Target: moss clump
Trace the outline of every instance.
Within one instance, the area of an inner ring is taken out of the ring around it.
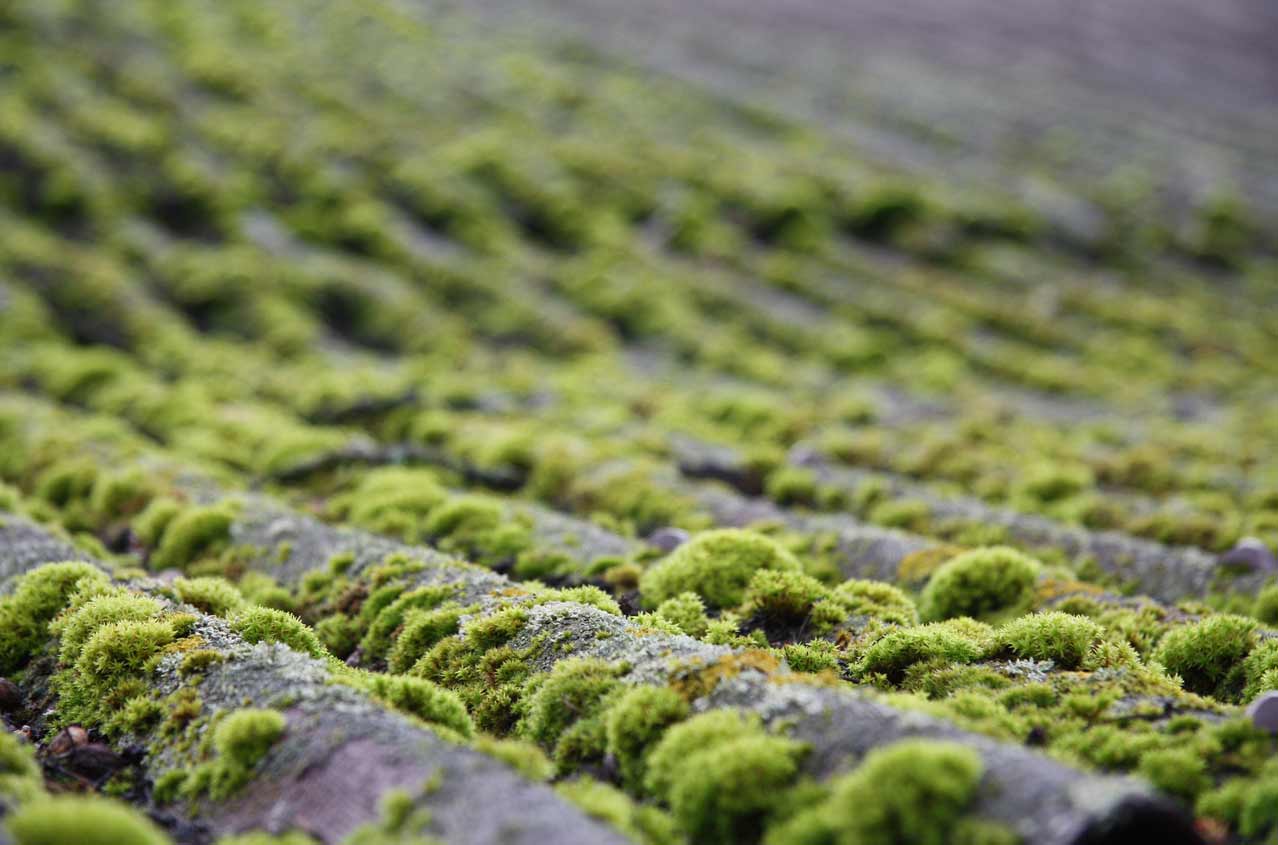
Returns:
[[[554,775],[554,766],[541,749],[533,743],[517,739],[498,739],[485,735],[481,735],[476,738],[473,748],[479,751],[502,761],[513,767],[525,778],[535,781],[549,781]]]
[[[474,734],[474,725],[459,697],[455,694],[421,678],[383,675],[368,675],[364,686],[372,695],[397,709],[410,714],[430,724],[441,725],[467,738]]]
[[[563,797],[579,807],[588,815],[603,821],[632,840],[647,845],[667,845],[678,840],[676,828],[669,816],[654,807],[638,804],[625,793],[614,787],[589,778],[583,778],[556,785],[556,791]]]
[[[628,690],[612,703],[605,716],[606,750],[616,758],[624,781],[631,789],[637,789],[643,784],[647,754],[668,728],[686,718],[690,709],[687,702],[673,690],[666,687],[641,686]]]
[[[963,818],[977,791],[983,772],[982,760],[974,750],[952,741],[903,740],[870,752],[856,770],[833,783],[829,799],[797,815],[769,834],[766,845],[895,845],[899,843],[938,845],[961,841],[1015,842],[1015,837],[1004,828],[975,829]],[[986,839],[967,838],[979,831]],[[961,828],[968,833],[963,839],[957,835]]]
[[[183,568],[202,554],[210,551],[229,537],[234,515],[228,507],[220,505],[207,507],[188,507],[168,520],[164,526],[158,542],[148,561],[154,569]]]
[[[823,633],[846,619],[847,612],[835,598],[831,590],[814,578],[801,572],[786,570],[760,570],[751,577],[740,612],[744,617],[753,619],[771,629],[802,624],[815,633]]]
[[[458,632],[461,618],[469,612],[474,612],[474,607],[463,608],[452,601],[429,611],[413,610],[406,615],[398,636],[394,640],[387,655],[387,670],[392,673],[402,673],[407,671],[428,651],[441,640]]]
[[[939,567],[925,586],[920,598],[920,616],[925,621],[935,621],[962,616],[982,618],[1017,607],[1030,599],[1035,581],[1041,568],[1036,561],[1013,549],[1006,547],[990,547],[970,551],[959,555]]]
[[[1211,785],[1211,779],[1207,771],[1207,764],[1200,754],[1189,748],[1154,749],[1140,756],[1139,773],[1158,789],[1190,802]]]
[[[187,794],[197,794],[205,788],[214,799],[227,798],[249,781],[253,770],[285,731],[287,723],[284,715],[272,709],[245,708],[230,713],[217,723],[212,736],[216,759],[197,770],[185,787]]]
[[[969,663],[981,658],[987,647],[978,637],[967,634],[962,628],[951,623],[935,623],[889,632],[866,649],[857,669],[861,675],[882,675],[894,684],[900,683],[908,669],[915,664],[924,662],[947,663]]]
[[[160,829],[138,812],[120,803],[97,797],[64,795],[37,799],[22,805],[5,820],[8,830],[17,845],[118,845],[170,845],[171,841]]]
[[[1022,617],[1005,624],[998,632],[999,643],[1021,658],[1054,661],[1060,668],[1073,669],[1081,666],[1090,649],[1099,642],[1105,631],[1100,625],[1085,617],[1055,611]]]
[[[58,677],[57,682],[62,689],[62,715],[66,718],[92,724],[107,718],[130,698],[144,691],[141,681],[150,671],[153,661],[175,638],[174,626],[168,619],[147,619],[143,620],[110,622],[97,627],[83,645],[73,667]]]
[[[702,597],[710,606],[718,608],[735,607],[742,602],[746,588],[754,574],[761,570],[798,571],[802,568],[797,559],[777,542],[763,535],[739,529],[723,529],[703,532],[678,548],[646,573],[641,580],[640,587],[645,606],[655,608],[668,599],[685,592],[693,592]]]
[[[47,623],[62,610],[77,591],[93,587],[101,588],[107,584],[107,577],[94,566],[81,562],[50,563],[37,568],[23,576],[13,594],[0,600],[0,672],[7,674],[19,669],[43,641]]]
[[[378,605],[371,602],[366,603],[365,608],[368,612],[376,611],[360,644],[365,660],[376,661],[381,660],[392,646],[395,632],[403,626],[407,615],[416,610],[430,610],[442,604],[454,594],[455,590],[449,587],[427,586],[405,592],[378,610]],[[368,613],[361,613],[361,617],[366,617]]]
[[[903,591],[887,583],[875,581],[853,579],[843,583],[834,589],[834,596],[849,615],[862,616],[902,625],[912,625],[918,622],[918,613],[914,603]]]
[[[692,751],[672,781],[666,797],[676,820],[694,842],[735,843],[752,840],[766,826],[772,813],[784,804],[786,790],[793,785],[798,775],[798,764],[806,749],[802,744],[786,738],[759,733],[746,733]],[[675,743],[680,743],[679,737],[671,737]]]
[[[0,798],[7,799],[19,803],[31,800],[43,794],[44,789],[42,771],[34,756],[34,749],[23,741],[15,733],[5,730],[0,732]]]
[[[249,643],[270,642],[279,642],[297,651],[317,658],[324,656],[325,651],[316,634],[295,616],[287,612],[271,608],[253,607],[237,613],[230,618],[231,628]]]
[[[1236,700],[1242,691],[1245,679],[1242,663],[1256,643],[1256,621],[1245,617],[1222,614],[1210,616],[1198,622],[1170,630],[1159,643],[1152,657],[1170,672],[1180,676],[1187,690],[1225,700]]]
[[[49,630],[60,638],[59,661],[66,666],[76,662],[85,643],[103,625],[113,622],[138,621],[156,619],[163,613],[159,602],[151,598],[118,590],[111,591],[92,596],[50,623]]]
[[[602,756],[605,740],[604,708],[609,698],[620,689],[619,669],[603,660],[575,658],[559,662],[549,674],[535,677],[527,689],[523,709],[523,716],[517,726],[518,734],[553,750],[553,757],[563,771],[583,761]]]
[[[657,616],[674,626],[680,632],[689,636],[700,638],[706,634],[709,626],[705,605],[700,596],[692,592],[683,592],[662,602],[656,609]]]
[[[180,578],[174,581],[173,588],[180,601],[189,604],[206,613],[217,616],[226,616],[243,608],[247,602],[236,587],[221,577],[199,577],[190,579]]]

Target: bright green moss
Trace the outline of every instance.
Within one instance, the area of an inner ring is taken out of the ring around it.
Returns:
[[[302,831],[292,831],[277,835],[260,832],[255,832],[221,837],[216,840],[215,845],[314,845],[318,841]]]
[[[226,506],[188,507],[168,521],[148,562],[154,569],[183,568],[195,560],[199,555],[209,552],[222,542],[229,538],[234,515]]]
[[[159,602],[149,597],[121,591],[92,596],[71,611],[55,619],[49,626],[50,631],[60,637],[59,661],[65,665],[73,665],[79,657],[82,649],[92,635],[102,626],[114,622],[138,621],[155,619],[161,615],[162,609]]]
[[[790,643],[783,646],[782,652],[788,667],[797,672],[817,673],[837,669],[839,665],[839,653],[833,644],[823,640],[815,640],[804,644]]]
[[[65,681],[68,687],[63,694],[63,716],[92,724],[108,715],[139,691],[139,680],[148,672],[152,660],[175,639],[173,625],[167,620],[111,621],[96,628],[85,643]]]
[[[108,578],[99,570],[90,564],[78,562],[45,564],[24,575],[14,593],[0,600],[0,671],[7,675],[19,668],[43,642],[46,624],[63,609],[77,591],[105,585]]]
[[[1278,640],[1262,640],[1252,651],[1243,662],[1245,685],[1242,694],[1242,701],[1249,701],[1261,693],[1273,689],[1278,681]]]
[[[891,683],[900,683],[907,669],[915,664],[925,662],[969,663],[982,657],[987,649],[980,640],[964,634],[953,626],[945,623],[934,623],[913,628],[891,631],[866,649],[858,669],[864,675],[884,675]]]
[[[604,741],[603,711],[608,699],[619,690],[618,668],[603,660],[574,658],[558,662],[549,674],[535,677],[527,690],[523,708],[523,715],[516,728],[520,735],[554,751],[556,762],[564,767],[602,752]]]
[[[798,571],[802,568],[793,555],[775,541],[763,535],[739,529],[723,529],[703,532],[681,546],[647,572],[641,580],[640,587],[645,606],[655,608],[664,601],[684,592],[693,592],[701,596],[710,606],[718,608],[734,607],[742,603],[746,588],[754,574],[761,570]]]
[[[458,633],[461,618],[469,612],[473,612],[471,608],[463,608],[452,601],[429,611],[414,610],[407,613],[402,626],[387,655],[387,670],[392,673],[402,673],[407,671],[428,651],[443,639]]]
[[[474,546],[485,536],[498,529],[504,521],[504,510],[498,502],[483,496],[458,496],[442,504],[433,511],[425,524],[426,535],[435,541],[448,540],[458,547]]]
[[[285,732],[288,723],[284,715],[274,710],[254,708],[243,708],[230,713],[216,723],[212,736],[212,746],[216,755],[214,760],[195,769],[182,786],[182,791],[190,797],[205,791],[216,800],[224,799],[235,793],[251,779],[253,770]]]
[[[674,626],[678,632],[694,637],[702,637],[707,633],[709,623],[704,602],[695,592],[683,592],[662,602],[656,609],[657,616]]]
[[[27,802],[44,793],[43,774],[32,747],[21,740],[16,733],[5,730],[0,732],[0,799],[7,799],[4,804]]]
[[[688,757],[670,785],[668,798],[673,816],[694,842],[735,843],[749,840],[765,827],[772,813],[784,803],[785,792],[797,779],[799,761],[806,750],[803,745],[785,737],[747,734],[696,751]]]
[[[1191,803],[1201,793],[1211,785],[1211,779],[1207,771],[1207,762],[1195,750],[1188,748],[1170,748],[1150,751],[1140,756],[1139,773],[1159,789]]]
[[[638,804],[625,793],[612,786],[587,777],[561,783],[555,787],[557,793],[583,810],[587,815],[601,820],[633,841],[647,845],[665,845],[677,841],[676,827],[670,817],[654,807]]]
[[[1104,633],[1100,625],[1084,617],[1054,611],[1021,617],[1005,624],[998,631],[999,642],[1021,659],[1053,660],[1060,668],[1073,669],[1080,667],[1091,648],[1099,642]]]
[[[554,776],[555,768],[553,764],[538,746],[530,742],[518,739],[498,739],[485,735],[481,735],[476,738],[473,746],[476,750],[503,761],[517,770],[523,777],[536,782],[548,781]]]
[[[840,584],[834,591],[835,598],[848,614],[904,625],[916,624],[918,620],[918,612],[912,600],[901,590],[884,582],[853,579]]]
[[[143,544],[153,548],[159,544],[169,525],[183,510],[182,504],[171,497],[158,497],[151,500],[144,510],[132,521],[131,526],[133,532]]]
[[[638,789],[644,781],[646,756],[668,727],[681,721],[689,714],[688,702],[668,687],[638,686],[624,692],[609,706],[605,715],[606,748],[617,760],[623,780],[630,789]]]
[[[456,592],[451,587],[427,586],[404,592],[377,612],[360,644],[365,660],[375,661],[383,659],[393,643],[395,634],[404,624],[407,615],[412,612],[432,609],[440,605]]]
[[[430,724],[442,725],[467,738],[474,734],[474,726],[460,698],[455,694],[421,678],[374,674],[367,677],[364,686],[371,694],[397,709],[410,714]]]
[[[408,542],[417,542],[423,536],[422,525],[429,514],[447,498],[447,494],[432,473],[422,470],[392,467],[376,469],[362,476],[358,485],[349,493],[335,499],[333,507],[336,512],[344,515],[349,522],[369,530],[401,537]]]
[[[828,843],[832,845],[894,845],[906,842],[919,845],[944,845],[959,840],[956,833],[981,781],[983,766],[977,751],[957,743],[940,740],[908,739],[871,751],[858,768],[833,784],[830,800],[797,816],[768,836],[766,845],[800,845],[804,843]],[[1007,842],[1007,837],[984,841]],[[969,829],[968,836],[981,832]]]
[[[813,577],[797,571],[764,569],[756,572],[749,580],[741,610],[743,616],[759,619],[766,624],[788,626],[808,621],[817,634],[844,620],[845,614],[835,601],[829,588]]]
[[[1278,583],[1265,585],[1257,595],[1252,613],[1258,620],[1270,626],[1278,624]]]
[[[1225,700],[1237,700],[1243,689],[1245,679],[1242,663],[1255,644],[1257,623],[1253,619],[1223,614],[1208,617],[1198,622],[1170,630],[1158,644],[1153,658],[1170,672],[1180,676],[1187,690]]]
[[[757,714],[732,710],[712,710],[671,727],[648,756],[644,786],[649,793],[661,800],[667,799],[675,781],[684,767],[689,756],[698,751],[739,737],[765,735],[762,723]]]
[[[925,621],[935,621],[962,616],[981,618],[1009,610],[1028,601],[1041,567],[1036,561],[1009,547],[989,547],[966,552],[955,557],[938,568],[926,585],[920,597],[920,616]]]
[[[229,620],[233,630],[250,643],[269,642],[281,643],[299,652],[318,658],[324,655],[325,651],[316,634],[295,616],[289,613],[271,608],[253,607],[234,614]]]
[[[206,613],[216,616],[226,616],[243,608],[246,603],[240,592],[234,585],[222,578],[216,577],[200,577],[198,578],[179,578],[174,581],[173,588],[181,602],[189,604]]]
[[[137,811],[123,804],[99,797],[64,795],[33,800],[19,807],[4,822],[17,845],[150,845],[170,845],[171,841],[162,831]]]
[[[592,585],[581,586],[552,590],[538,596],[535,603],[541,604],[553,601],[571,602],[592,606],[616,616],[622,616],[621,609],[616,600],[600,589]]]

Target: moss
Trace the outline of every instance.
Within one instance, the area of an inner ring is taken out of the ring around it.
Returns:
[[[222,661],[225,657],[218,652],[210,649],[199,649],[188,653],[183,658],[179,666],[179,674],[186,677],[203,673],[210,667]]]
[[[1207,764],[1197,752],[1188,748],[1170,748],[1150,751],[1140,756],[1139,773],[1158,789],[1184,800],[1191,802],[1212,784],[1207,769]]]
[[[21,806],[6,819],[6,827],[17,845],[65,845],[72,842],[81,845],[168,845],[171,841],[163,832],[136,810],[114,801],[97,797],[64,795],[33,800]]]
[[[957,632],[953,627],[942,623],[928,625],[889,632],[866,649],[857,670],[863,675],[882,675],[894,684],[903,681],[906,670],[915,664],[925,662],[969,663],[982,657],[986,649],[981,642]]]
[[[317,658],[325,655],[325,651],[316,634],[295,616],[289,613],[271,608],[253,607],[234,614],[229,621],[233,630],[250,643],[269,642],[281,643],[297,651]]]
[[[788,666],[794,671],[813,674],[837,669],[839,665],[839,655],[835,646],[831,643],[821,640],[815,640],[805,644],[790,643],[783,646],[782,653]]]
[[[639,804],[617,788],[588,778],[581,778],[556,785],[556,790],[561,796],[579,807],[588,815],[603,821],[632,841],[649,845],[666,845],[677,840],[676,828],[672,820],[656,808]]]
[[[515,729],[520,735],[554,751],[552,755],[561,768],[570,768],[578,762],[602,755],[604,740],[603,713],[607,700],[620,689],[619,668],[603,660],[574,658],[559,662],[549,674],[535,677],[527,690],[523,708],[523,715]]]
[[[918,622],[918,613],[913,601],[898,588],[883,582],[853,579],[840,584],[834,591],[834,597],[848,614],[903,625],[912,625]]]
[[[216,840],[215,845],[315,845],[318,841],[306,833],[299,831],[291,831],[281,834],[271,834],[263,832],[253,832],[221,837]]]
[[[980,758],[973,749],[947,740],[904,740],[871,751],[857,769],[834,782],[829,800],[795,817],[767,838],[768,845],[800,845],[804,843],[829,843],[833,845],[893,845],[904,842],[922,845],[945,845],[956,840],[960,823],[975,796],[984,769]],[[998,828],[1004,837],[976,841],[1007,841],[1005,828]],[[982,832],[978,829],[967,828],[967,837]]]
[[[1041,568],[1036,561],[1009,547],[989,547],[966,552],[950,560],[937,569],[921,593],[919,609],[923,621],[934,621],[962,616],[981,618],[1008,611],[1031,599],[1034,583]]]
[[[442,725],[469,739],[474,733],[474,725],[459,697],[453,693],[421,678],[375,674],[368,676],[363,685],[371,694],[397,709],[410,714],[430,724]]]
[[[94,629],[80,651],[73,667],[55,679],[62,690],[61,716],[66,719],[94,724],[110,716],[130,698],[145,690],[139,680],[149,673],[152,663],[175,638],[174,626],[166,619],[109,622]]]
[[[662,602],[684,592],[693,592],[699,595],[712,607],[721,608],[738,606],[742,602],[746,588],[754,574],[761,570],[798,571],[802,568],[796,558],[775,541],[763,535],[739,529],[721,529],[698,534],[648,571],[641,580],[640,588],[645,606],[655,608]]]
[[[1242,692],[1242,701],[1250,701],[1263,692],[1274,689],[1278,678],[1278,640],[1267,639],[1260,642],[1249,654],[1243,663],[1243,672],[1245,680],[1245,686]]]
[[[474,608],[464,608],[451,601],[430,611],[413,610],[405,616],[402,628],[390,648],[387,657],[387,669],[393,673],[402,673],[407,671],[429,650],[446,637],[456,634],[460,628],[460,619],[469,612],[473,612]]]
[[[456,592],[453,587],[427,586],[405,592],[377,611],[360,644],[365,660],[374,661],[381,660],[392,646],[394,635],[404,624],[406,615],[415,610],[429,610],[442,604]],[[374,608],[373,604],[366,604],[369,609]]]
[[[113,590],[89,597],[50,623],[49,630],[60,638],[59,660],[64,665],[71,665],[76,662],[84,645],[95,631],[102,626],[111,622],[137,621],[155,619],[161,615],[162,609],[159,602],[151,598],[121,591]]]
[[[210,552],[229,538],[234,515],[226,505],[205,507],[188,507],[168,522],[148,562],[155,569],[184,568],[202,554]]]
[[[571,602],[588,605],[597,608],[615,616],[622,616],[621,609],[616,600],[597,587],[590,585],[581,586],[552,590],[538,596],[534,603],[541,604],[553,601]]]
[[[201,577],[192,579],[180,578],[174,581],[173,588],[180,601],[189,604],[206,613],[217,616],[226,616],[243,608],[246,602],[237,588],[225,579],[217,577]]]
[[[699,638],[707,633],[709,623],[704,602],[695,592],[683,592],[662,602],[656,609],[657,616],[674,626],[677,632]]]
[[[693,841],[712,843],[735,843],[752,840],[766,826],[772,813],[784,804],[786,790],[797,780],[799,761],[807,749],[801,744],[783,737],[764,735],[737,736],[693,752],[671,783],[668,798],[673,816]]]
[[[1267,625],[1278,625],[1278,583],[1265,585],[1257,595],[1252,613],[1256,618]]]
[[[607,752],[616,758],[624,783],[633,790],[640,789],[644,780],[646,756],[668,727],[683,720],[690,711],[686,701],[674,691],[665,687],[641,686],[625,691],[608,707],[604,720]]]
[[[699,750],[728,742],[737,737],[765,735],[761,719],[754,713],[726,709],[712,711],[698,715],[667,730],[658,745],[649,752],[644,783],[645,790],[658,799],[666,800],[676,780],[685,769],[688,758]]]
[[[1237,700],[1243,689],[1245,679],[1242,663],[1255,644],[1257,623],[1253,619],[1229,615],[1215,615],[1192,624],[1172,629],[1159,643],[1153,657],[1170,672],[1180,676],[1186,689],[1200,694],[1209,695],[1228,701]]]
[[[212,736],[212,745],[216,755],[214,760],[201,766],[183,788],[186,794],[195,795],[206,788],[213,799],[224,799],[235,793],[250,780],[254,769],[284,733],[287,725],[284,715],[274,710],[254,708],[244,708],[229,713],[216,724]]]
[[[13,594],[0,599],[0,673],[9,674],[21,667],[40,645],[44,638],[45,626],[57,613],[63,609],[77,591],[105,585],[108,579],[100,570],[86,563],[68,562],[47,564],[37,568],[23,576]]]
[[[44,787],[42,771],[35,757],[34,749],[16,734],[8,730],[0,731],[0,799],[9,799],[0,803],[22,803],[43,795]]]
[[[533,743],[517,739],[497,739],[490,736],[482,735],[477,737],[473,746],[476,750],[498,759],[512,766],[525,778],[540,782],[549,780],[554,776],[555,768],[553,764],[539,747]]]
[[[812,577],[798,571],[765,569],[757,572],[750,578],[740,612],[745,616],[760,619],[766,625],[790,626],[805,622],[818,634],[844,620],[846,613],[833,600],[833,594],[824,584]]]
[[[817,501],[818,487],[814,471],[807,467],[791,466],[783,466],[770,473],[765,484],[765,491],[768,497],[782,505],[812,505]]]
[[[1063,669],[1075,669],[1082,665],[1091,648],[1101,640],[1104,631],[1098,623],[1084,617],[1054,611],[1021,617],[1005,624],[998,631],[999,643],[1022,659],[1051,660]]]
[[[131,523],[132,531],[145,546],[154,548],[159,544],[169,525],[183,510],[182,504],[172,497],[158,497],[151,500],[143,511]]]

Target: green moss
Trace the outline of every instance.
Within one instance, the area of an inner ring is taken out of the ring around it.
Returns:
[[[1013,549],[1005,547],[988,547],[963,553],[946,562],[936,570],[921,593],[919,609],[923,621],[934,621],[963,616],[978,618],[992,616],[1024,604],[1030,599],[1035,581],[1041,568],[1036,561]]]
[[[691,755],[699,750],[730,741],[736,737],[765,735],[762,723],[757,714],[732,710],[715,710],[696,716],[669,729],[648,757],[644,786],[649,793],[661,800],[667,799],[675,781]]]
[[[796,816],[766,838],[768,845],[797,845],[819,843],[834,845],[893,845],[906,842],[922,845],[945,845],[958,840],[956,833],[977,791],[984,767],[976,751],[954,742],[918,739],[901,741],[871,751],[857,769],[834,782],[829,800]],[[965,836],[984,835],[979,841],[1006,842],[1008,830],[997,828],[1003,835],[990,840],[991,829],[968,828]]]
[[[512,766],[525,778],[538,782],[549,781],[554,775],[555,769],[554,765],[537,745],[527,741],[516,739],[497,739],[490,736],[482,735],[477,737],[473,746],[476,750],[496,758]]]
[[[759,619],[766,625],[792,626],[806,621],[814,633],[822,633],[845,619],[846,613],[834,599],[832,591],[815,578],[798,571],[765,569],[757,572],[750,578],[740,612],[744,617]]]
[[[171,497],[158,497],[151,500],[144,510],[131,522],[131,530],[146,546],[153,548],[159,544],[169,525],[183,510],[182,504]]]
[[[721,529],[698,534],[648,571],[641,580],[640,587],[645,606],[655,608],[664,601],[685,592],[693,592],[701,596],[710,606],[718,608],[735,607],[742,602],[746,588],[754,574],[761,570],[798,571],[802,568],[794,556],[772,539],[757,533],[736,529]]]
[[[848,614],[904,625],[912,625],[918,622],[918,613],[914,603],[903,591],[885,582],[853,579],[840,584],[834,591],[834,596]]]
[[[314,845],[318,841],[302,831],[292,831],[276,835],[263,832],[253,832],[221,837],[216,840],[215,845]]]
[[[57,613],[63,609],[77,591],[106,585],[107,577],[91,564],[76,562],[46,564],[37,568],[23,576],[13,594],[0,599],[0,673],[9,674],[21,667],[44,640],[45,626]]]
[[[410,714],[430,724],[442,725],[469,739],[474,733],[474,726],[460,698],[455,694],[421,678],[374,674],[368,676],[363,685],[371,694],[397,709]]]
[[[839,654],[834,644],[821,640],[814,640],[804,644],[789,643],[782,647],[782,653],[788,666],[796,672],[819,673],[831,670],[836,670],[839,666]]]
[[[604,720],[607,752],[616,758],[624,783],[635,791],[643,785],[647,754],[668,727],[683,720],[689,713],[688,703],[673,690],[665,687],[641,686],[624,691],[608,708]]]
[[[43,794],[44,790],[42,770],[35,758],[34,749],[15,733],[5,730],[0,732],[0,798],[9,799],[3,803],[22,803],[33,799]]]
[[[16,809],[4,822],[17,845],[124,845],[168,845],[172,842],[163,832],[136,810],[117,802],[97,797],[64,795],[33,800]]]
[[[390,648],[387,658],[387,670],[393,673],[402,673],[407,671],[428,651],[444,638],[458,633],[461,618],[468,613],[475,611],[473,607],[464,608],[454,603],[450,602],[428,611],[413,610],[405,616],[402,628]]]
[[[683,592],[662,602],[656,609],[657,616],[674,626],[679,633],[699,638],[707,633],[709,623],[704,602],[695,592]]]
[[[173,588],[181,602],[189,604],[206,613],[217,616],[226,616],[243,608],[246,602],[237,588],[225,579],[217,577],[201,577],[197,578],[179,578],[174,581]]]
[[[537,596],[535,603],[540,604],[555,601],[572,602],[591,606],[620,617],[622,613],[617,601],[597,587],[590,585],[581,586],[552,590]]]
[[[413,611],[428,610],[436,607],[443,603],[455,593],[454,587],[427,586],[405,592],[377,611],[360,644],[365,660],[372,661],[381,660],[392,646],[395,634],[405,623],[406,615]],[[365,604],[371,610],[375,605]]]
[[[579,807],[589,816],[602,820],[632,841],[649,845],[667,845],[677,840],[676,828],[672,820],[656,808],[639,804],[619,789],[589,778],[581,778],[556,785],[556,790],[561,796]]]
[[[111,713],[137,692],[137,681],[148,673],[154,658],[175,639],[174,627],[168,620],[149,619],[143,620],[109,622],[96,628],[82,647],[73,667],[65,677],[62,708],[64,718],[77,719],[92,724]]]
[[[1001,645],[1009,649],[1019,658],[1054,661],[1060,668],[1075,669],[1081,666],[1090,649],[1101,640],[1104,630],[1099,624],[1085,617],[1055,611],[1021,617],[1005,624],[998,630],[998,638]]]
[[[204,507],[188,507],[169,520],[163,530],[158,543],[151,555],[149,562],[153,569],[183,568],[195,560],[199,555],[209,552],[229,538],[234,515],[230,509],[223,505]]]
[[[806,750],[803,745],[783,737],[763,735],[738,736],[696,751],[684,761],[685,765],[671,782],[668,798],[673,816],[693,841],[712,843],[735,843],[752,840],[766,826],[772,813],[784,804],[786,791],[797,779],[799,761]]]
[[[251,779],[253,770],[283,734],[288,724],[284,715],[274,710],[254,708],[244,708],[232,712],[217,722],[212,735],[212,745],[217,757],[210,763],[204,764],[183,788],[188,795],[196,794],[206,788],[213,799],[223,799],[235,793]]]
[[[1249,618],[1222,614],[1212,616],[1192,624],[1172,629],[1159,643],[1153,657],[1170,672],[1180,676],[1186,689],[1200,694],[1209,695],[1228,701],[1237,700],[1243,689],[1245,679],[1242,663],[1255,644],[1257,623]]]
[[[895,684],[902,681],[906,671],[915,664],[924,662],[969,663],[982,657],[987,649],[980,641],[956,631],[954,627],[942,622],[890,632],[869,646],[863,655],[857,670],[864,675],[882,675]]]
[[[601,757],[605,740],[603,714],[607,700],[620,689],[619,668],[603,660],[574,658],[558,662],[549,674],[534,677],[526,693],[522,716],[516,728],[520,735],[553,750],[553,756],[561,769],[570,769],[576,764],[595,757]]]
[[[289,613],[271,608],[253,607],[234,614],[229,621],[233,630],[250,643],[269,642],[281,643],[297,651],[317,658],[324,656],[325,651],[316,634],[295,616]]]
[[[1187,748],[1170,748],[1150,751],[1140,756],[1139,773],[1158,789],[1184,800],[1191,802],[1212,784],[1207,769],[1207,762],[1195,750]]]

